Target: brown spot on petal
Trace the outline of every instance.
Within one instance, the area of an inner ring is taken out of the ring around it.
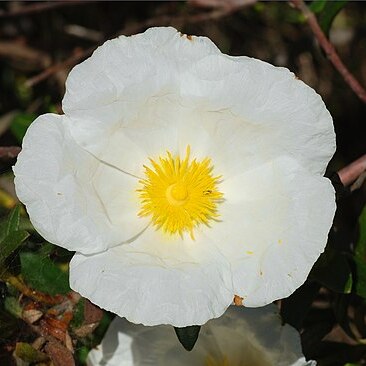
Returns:
[[[180,33],[180,37],[186,37],[188,40],[193,41],[193,36],[191,35],[189,35],[179,32]]]
[[[243,304],[243,297],[237,296],[239,295],[234,295],[234,300],[233,300],[235,305],[238,306],[242,306]]]

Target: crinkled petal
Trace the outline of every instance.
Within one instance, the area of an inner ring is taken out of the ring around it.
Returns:
[[[71,125],[74,139],[87,150],[101,159],[133,174],[139,174],[147,156],[162,154],[168,149],[174,153],[182,149],[181,144],[187,144],[185,137],[191,137],[191,146],[213,158],[213,163],[228,177],[239,174],[249,167],[277,156],[287,155],[296,159],[312,173],[323,174],[328,163],[335,150],[335,136],[331,117],[319,95],[284,68],[279,68],[258,60],[245,57],[230,57],[222,54],[210,40],[204,37],[184,37],[172,28],[152,28],[144,33],[131,37],[122,37],[107,42],[96,50],[92,57],[73,69],[67,80],[67,90],[63,103],[63,107],[67,115],[75,121]],[[212,135],[207,141],[198,139],[202,133],[193,134],[196,128]],[[128,157],[133,153],[135,158],[132,162]],[[101,132],[105,138],[100,139]]]
[[[92,57],[73,68],[68,77],[66,84],[66,92],[63,102],[63,109],[66,114],[76,110],[91,109],[109,104],[114,101],[129,98],[132,94],[131,89],[135,90],[135,98],[143,98],[143,94],[148,95],[152,90],[161,89],[173,78],[198,60],[210,54],[219,54],[220,52],[210,39],[203,37],[187,37],[171,27],[158,27],[149,29],[143,33],[128,37],[122,36],[106,42],[93,53]]]
[[[72,114],[70,126],[72,135],[83,148],[102,161],[137,177],[143,177],[144,165],[149,163],[148,157],[156,157],[163,154],[168,150],[176,155],[178,144],[178,133],[175,125],[179,122],[184,123],[185,119],[189,118],[188,111],[183,110],[176,95],[168,94],[154,97],[143,103],[128,106],[129,115],[124,112],[124,108],[116,103],[109,106],[94,110],[93,115],[89,117],[83,112],[78,111]]]
[[[121,172],[117,172],[113,169],[106,166],[81,149],[72,139],[69,133],[65,117],[52,114],[45,114],[36,119],[29,128],[23,141],[23,148],[14,167],[16,192],[19,198],[26,206],[31,220],[35,228],[46,240],[70,250],[75,250],[86,254],[99,252],[128,240],[136,236],[148,225],[144,219],[136,220],[138,206],[136,201],[134,189],[138,184],[138,180]],[[116,217],[115,207],[108,201],[112,200],[111,193],[115,193],[115,200],[118,204],[121,214],[125,221],[121,223]],[[115,192],[118,186],[123,187],[122,192]],[[125,197],[129,193],[130,197]]]
[[[202,324],[211,318],[219,317],[231,303],[233,296],[230,267],[225,259],[208,245],[187,240],[164,238],[161,233],[149,228],[131,244],[113,248],[103,253],[87,256],[77,253],[70,263],[70,283],[72,288],[99,306],[126,318],[135,323],[141,323],[146,325],[169,324],[180,327],[195,324]]]
[[[227,110],[214,110],[203,101],[189,97],[185,98],[175,93],[170,94],[154,96],[141,105],[130,106],[129,111],[130,115],[134,111],[135,115],[128,117],[116,103],[109,106],[93,110],[94,114],[85,119],[84,112],[75,111],[69,118],[72,137],[87,151],[102,161],[135,176],[142,176],[149,157],[155,158],[165,154],[167,150],[173,154],[184,155],[188,144],[191,148],[191,157],[200,160],[210,156],[216,173],[222,175],[226,178],[240,173],[276,156],[267,146],[270,138],[270,131],[264,130],[259,126],[248,124]],[[257,154],[260,149],[262,154]],[[100,139],[101,134],[104,138]]]
[[[235,293],[243,297],[245,306],[262,306],[280,298],[287,297],[306,280],[308,273],[326,245],[328,232],[331,226],[335,210],[335,199],[334,190],[329,180],[323,177],[311,176],[293,159],[282,157],[248,171],[240,175],[224,181],[221,185],[225,195],[225,202],[219,207],[220,221],[204,232],[216,243],[222,254],[226,256],[232,265]]]
[[[219,148],[227,158],[235,163],[230,165],[240,172],[240,161],[256,153],[264,158],[286,155],[293,157],[312,173],[323,174],[327,165],[335,150],[335,137],[332,119],[321,98],[314,90],[299,80],[287,68],[279,68],[259,60],[246,57],[229,57],[225,55],[212,55],[200,60],[182,77],[181,92],[184,96],[193,96],[204,100],[217,111],[228,112],[242,120],[241,128],[236,129],[236,134],[231,135],[224,148]],[[257,133],[253,141],[244,143],[240,147],[240,139],[245,138],[248,126],[250,130],[256,127]],[[235,145],[236,151],[232,147],[231,140],[238,141]],[[236,152],[229,156],[228,152]]]
[[[96,195],[102,205],[109,222],[112,226],[120,228],[121,235],[119,244],[130,240],[143,231],[149,224],[149,218],[143,217],[139,217],[138,214],[141,209],[141,205],[137,190],[140,186],[137,178],[130,175],[126,174],[115,168],[101,163],[96,170],[92,180],[92,184]]]

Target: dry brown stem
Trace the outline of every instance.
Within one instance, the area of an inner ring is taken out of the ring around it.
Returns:
[[[345,81],[359,98],[366,104],[366,91],[358,81],[351,73],[341,60],[334,47],[330,42],[322,30],[319,24],[315,15],[306,5],[303,0],[290,0],[290,3],[294,5],[294,7],[301,11],[305,17],[311,29],[319,44],[324,51],[327,57],[336,69],[341,75]]]
[[[17,146],[7,146],[5,147],[0,147],[0,159],[4,160],[16,158],[19,153],[21,150],[21,148]]]
[[[0,19],[5,18],[9,18],[27,15],[31,15],[37,13],[46,11],[62,7],[78,5],[86,4],[90,2],[85,0],[79,1],[68,0],[68,1],[43,2],[38,3],[34,3],[30,5],[23,6],[15,10],[7,12],[0,12]]]
[[[61,70],[74,65],[91,54],[96,47],[90,47],[75,54],[70,57],[64,61],[60,63],[55,64],[45,70],[39,74],[27,80],[25,84],[27,87],[31,87],[37,84],[51,76]]]
[[[1,274],[2,279],[9,283],[24,295],[38,302],[42,302],[46,304],[50,304],[51,305],[60,303],[64,297],[60,295],[52,296],[29,288],[23,281],[23,280],[16,276],[6,273]]]
[[[116,34],[116,36],[121,35],[130,35],[153,26],[164,26],[171,25],[182,26],[189,23],[196,23],[218,19],[227,16],[244,7],[254,3],[258,0],[243,0],[240,5],[232,6],[226,6],[192,15],[183,14],[178,16],[162,15],[134,24],[128,25],[121,31]],[[59,71],[72,66],[90,55],[98,46],[94,46],[81,51],[62,62],[51,66],[39,74],[29,79],[25,83],[27,87],[31,87],[45,80]]]
[[[339,177],[341,181],[344,186],[348,186],[355,182],[355,183],[358,182],[357,185],[353,185],[351,186],[351,190],[359,189],[365,179],[362,180],[361,185],[358,181],[360,178],[365,178],[366,166],[366,154],[365,154],[350,164],[339,170],[338,173]]]

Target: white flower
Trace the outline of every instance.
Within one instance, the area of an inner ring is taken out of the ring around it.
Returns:
[[[156,366],[230,366],[316,366],[316,361],[306,361],[302,354],[299,333],[289,325],[282,326],[280,317],[275,305],[272,304],[262,308],[253,309],[231,306],[222,317],[210,321],[201,328],[200,334],[194,349],[190,352],[185,351],[176,338],[173,328],[165,325],[152,327],[147,327],[130,323],[125,319],[117,317],[113,320],[100,346],[90,352],[87,359],[87,366]]]
[[[285,68],[278,68],[256,59],[223,55],[208,38],[184,36],[172,28],[151,28],[142,34],[114,39],[99,47],[89,59],[74,68],[68,77],[63,105],[64,115],[47,114],[39,117],[28,130],[23,142],[23,148],[14,169],[17,194],[26,207],[34,226],[48,241],[77,252],[70,263],[70,282],[72,288],[98,305],[134,322],[147,325],[170,324],[177,326],[200,324],[223,314],[236,293],[248,307],[261,306],[289,295],[304,282],[312,266],[324,248],[335,210],[335,196],[330,181],[322,176],[335,148],[335,138],[331,117],[320,97]]]

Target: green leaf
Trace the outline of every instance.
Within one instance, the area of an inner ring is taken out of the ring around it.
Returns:
[[[28,363],[32,363],[45,361],[48,360],[48,356],[44,353],[37,350],[29,344],[27,343],[21,342],[17,342],[15,349],[15,355],[24,361]]]
[[[17,231],[19,229],[20,217],[20,205],[16,205],[12,210],[9,215],[7,229],[7,234],[8,234],[13,231]]]
[[[191,351],[193,348],[198,338],[201,326],[194,325],[193,326],[181,327],[183,328],[174,327],[177,336],[179,341],[182,345],[187,351]]]
[[[363,259],[366,263],[366,205],[365,205],[362,211],[358,221],[359,225],[359,236],[355,249],[355,254],[358,258]]]
[[[312,12],[316,14],[320,13],[324,8],[326,4],[327,0],[313,0],[309,7]]]
[[[366,299],[366,264],[365,260],[360,258],[356,256],[357,257],[354,257],[356,268],[356,279],[355,290],[357,294],[365,299]]]
[[[13,134],[20,143],[21,143],[26,132],[26,131],[30,125],[36,117],[36,115],[34,114],[22,113],[15,116],[10,127],[10,129]]]
[[[8,234],[13,231],[17,231],[19,229],[20,219],[20,205],[17,205],[12,209],[7,218],[0,223],[0,243],[3,242],[3,241]]]
[[[78,364],[83,365],[85,365],[87,360],[87,357],[90,351],[90,349],[89,348],[85,346],[80,346],[82,347],[78,347],[75,352],[75,358],[78,362]]]
[[[0,223],[0,273],[4,272],[4,268],[2,268],[7,257],[8,257],[28,238],[29,234],[23,230],[19,230],[20,220],[20,205],[16,205],[11,211],[6,219]]]
[[[29,233],[23,230],[18,230],[20,231],[13,231],[8,234],[0,244],[1,251],[0,252],[0,265],[2,265],[5,261],[25,240],[29,237]]]
[[[84,318],[84,309],[85,299],[83,298],[81,298],[76,305],[74,309],[73,317],[71,321],[71,327],[75,329],[79,327],[83,324]]]
[[[39,250],[38,249],[38,254],[42,256],[50,256],[54,250],[55,250],[56,246],[48,242],[43,242],[41,246]]]
[[[68,273],[61,270],[58,266],[53,263],[49,257],[40,254],[38,253],[24,252],[20,253],[21,269],[21,273],[26,282],[33,288],[51,295],[62,294],[67,294],[70,290],[68,278]]]
[[[335,250],[327,249],[319,258],[312,270],[309,278],[316,281],[335,292],[340,293],[351,293],[353,282],[351,267],[345,254]]]
[[[337,15],[343,8],[346,4],[347,4],[348,0],[341,0],[339,1],[325,1],[325,4],[320,14],[319,15],[319,24],[326,35],[328,35],[329,31],[334,19]]]
[[[4,309],[6,310],[12,315],[17,318],[21,318],[23,310],[19,303],[19,301],[14,297],[9,296],[5,298],[4,305]]]

